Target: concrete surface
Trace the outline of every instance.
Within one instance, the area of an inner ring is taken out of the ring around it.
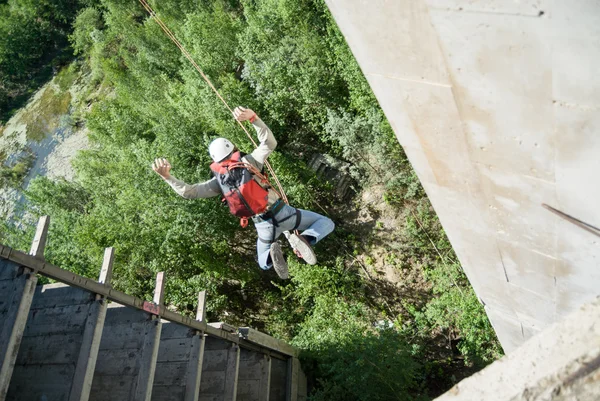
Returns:
[[[591,304],[587,304],[569,317],[554,324],[522,345],[510,354],[456,385],[435,401],[544,401],[548,400],[561,401],[595,401],[600,399],[600,297]]]
[[[595,226],[600,226],[600,179],[600,76],[596,73],[600,57],[600,2],[592,0],[569,2],[545,0],[326,0],[330,9],[424,187],[474,289],[484,306],[506,352],[512,351],[530,337],[600,294],[600,239],[541,208],[543,202]]]

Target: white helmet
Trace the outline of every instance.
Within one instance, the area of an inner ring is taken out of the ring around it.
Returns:
[[[217,138],[210,143],[209,148],[209,153],[214,162],[219,162],[223,160],[232,153],[234,149],[234,145],[228,139],[222,138]]]

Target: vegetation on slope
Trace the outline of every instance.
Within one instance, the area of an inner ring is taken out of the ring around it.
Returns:
[[[259,271],[254,259],[255,236],[251,229],[242,230],[217,199],[190,201],[180,198],[151,171],[150,162],[159,155],[170,159],[177,177],[193,183],[209,178],[207,145],[216,136],[226,136],[249,152],[251,145],[204,82],[136,1],[102,0],[78,11],[70,37],[80,67],[90,79],[87,98],[82,98],[80,117],[89,129],[93,147],[79,155],[75,163],[77,175],[75,182],[35,179],[27,193],[33,215],[52,215],[48,260],[90,278],[97,276],[104,247],[117,247],[113,286],[134,295],[150,299],[156,271],[167,272],[166,301],[170,308],[192,315],[197,291],[207,289],[209,318],[251,325],[289,341],[303,350],[303,363],[311,379],[314,400],[350,400],[417,399],[446,390],[462,374],[496,358],[501,352],[491,327],[456,258],[415,175],[351,53],[322,0],[165,0],[155,4],[163,19],[172,28],[230,104],[250,106],[270,125],[280,144],[270,159],[294,206],[326,213],[337,222],[336,233],[318,245],[319,265],[310,267],[290,257],[291,281],[281,282],[273,273]],[[351,205],[336,198],[333,185],[323,182],[306,166],[314,154],[327,154],[348,163],[357,193]],[[395,216],[385,237],[383,223],[367,224],[356,217],[368,208],[359,195],[378,191],[384,200],[377,205]],[[25,249],[28,234],[4,223],[0,240]],[[391,283],[377,276],[376,266],[382,262],[413,282]]]

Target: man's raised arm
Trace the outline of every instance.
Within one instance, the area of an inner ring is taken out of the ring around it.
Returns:
[[[175,192],[184,198],[189,199],[214,197],[220,194],[220,189],[216,178],[200,183],[190,185],[176,178],[170,174],[171,166],[167,159],[159,158],[153,162],[153,170],[158,174],[172,187]]]
[[[251,153],[252,158],[258,163],[262,165],[270,154],[277,147],[277,142],[271,131],[262,120],[258,117],[254,111],[240,107],[236,107],[234,111],[234,117],[239,121],[245,121],[247,120],[251,122],[257,132],[259,143],[258,147]]]

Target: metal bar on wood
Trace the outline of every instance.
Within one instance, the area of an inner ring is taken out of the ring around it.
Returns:
[[[133,401],[151,401],[152,391],[158,356],[162,326],[160,314],[152,315],[152,319],[147,322],[147,327],[141,352],[140,367],[138,374]],[[164,272],[157,273],[154,295],[154,302],[159,312],[164,309]]]
[[[107,311],[108,302],[104,296],[96,294],[97,296],[90,306],[86,321],[81,345],[70,394],[69,401],[87,401],[89,398],[102,334]],[[114,256],[114,248],[106,248],[104,256],[103,263],[98,281],[108,286],[112,277],[112,267]]]
[[[231,345],[228,351],[226,372],[225,373],[225,385],[223,401],[236,401],[237,394],[238,376],[239,369],[240,351],[240,347],[236,344],[231,344]]]
[[[145,310],[143,305],[146,301],[113,289],[109,286],[60,268],[47,262],[35,258],[22,252],[0,244],[0,257],[31,269],[41,274],[71,286],[77,287],[102,296],[119,304],[141,310]],[[195,330],[202,331],[206,334],[239,344],[244,347],[244,341],[236,334],[210,326],[204,321],[199,321],[179,314],[164,308],[159,308],[158,315],[163,319],[186,326]],[[287,356],[297,356],[298,352],[295,348],[281,341],[249,328],[241,328],[237,330],[243,338],[263,348],[271,350]]]

